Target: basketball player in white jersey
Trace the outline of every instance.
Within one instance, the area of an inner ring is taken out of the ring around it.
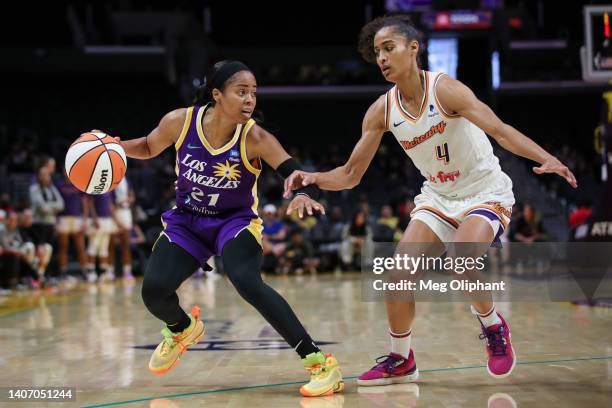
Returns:
[[[384,133],[390,130],[426,180],[414,201],[416,205],[401,243],[427,243],[427,248],[444,248],[444,243],[461,242],[485,243],[479,247],[487,247],[507,228],[514,199],[511,180],[501,169],[485,132],[495,139],[506,150],[539,163],[533,170],[536,174],[556,173],[565,178],[570,185],[577,187],[576,179],[568,168],[529,138],[503,122],[462,83],[443,74],[421,70],[418,64],[419,34],[407,16],[396,15],[377,18],[362,28],[358,48],[367,62],[376,62],[386,80],[395,85],[370,106],[363,121],[362,136],[345,165],[324,173],[295,172],[285,181],[285,197],[289,196],[291,190],[314,183],[327,190],[340,190],[355,187],[360,181],[377,150]],[[363,386],[415,381],[419,376],[411,346],[411,330],[415,313],[415,304],[413,300],[386,301],[386,305],[390,329],[391,353],[376,360],[377,364],[358,378],[358,384]],[[489,292],[485,297],[471,298],[472,312],[477,316],[487,343],[488,373],[498,378],[509,376],[515,365],[516,359],[511,343],[509,326],[494,306]],[[425,254],[439,257],[440,252]]]

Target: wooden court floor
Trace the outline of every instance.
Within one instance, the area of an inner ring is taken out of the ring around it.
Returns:
[[[612,309],[575,306],[565,303],[502,303],[498,305],[509,321],[519,362],[511,377],[504,380],[494,380],[486,373],[484,345],[478,339],[479,327],[465,303],[418,303],[412,342],[421,376],[419,383],[381,387],[357,387],[354,378],[371,366],[375,358],[388,352],[387,326],[383,303],[362,302],[359,275],[344,274],[340,276],[328,274],[302,277],[289,276],[266,278],[289,302],[324,351],[333,352],[340,361],[347,384],[345,393],[330,397],[305,399],[297,391],[307,377],[296,355],[251,307],[242,300],[224,278],[187,281],[180,289],[181,303],[187,308],[199,304],[207,326],[207,337],[183,356],[181,363],[171,372],[162,376],[152,375],[147,368],[150,353],[160,340],[160,323],[147,312],[140,298],[140,285],[109,284],[85,285],[63,292],[24,292],[0,299],[0,387],[47,386],[68,386],[77,388],[76,401],[71,403],[0,403],[0,406],[179,407],[525,407],[612,407]]]

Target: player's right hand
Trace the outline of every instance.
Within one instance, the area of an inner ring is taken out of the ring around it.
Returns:
[[[291,197],[291,192],[293,191],[312,184],[316,184],[317,180],[316,179],[317,173],[311,173],[299,170],[295,170],[290,176],[285,179],[284,186],[284,191],[283,196],[286,200]]]

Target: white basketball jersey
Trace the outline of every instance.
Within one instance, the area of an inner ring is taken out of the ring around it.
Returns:
[[[502,171],[488,138],[482,130],[461,116],[450,112],[445,112],[438,102],[436,95],[436,86],[443,73],[422,71],[425,78],[425,90],[418,115],[414,116],[401,106],[401,95],[397,84],[386,93],[385,117],[387,129],[392,132],[408,156],[426,179],[423,186],[428,186],[439,194],[452,198],[460,198],[475,194],[485,189],[500,177],[507,177]]]

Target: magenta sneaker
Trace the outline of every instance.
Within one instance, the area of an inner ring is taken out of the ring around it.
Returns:
[[[486,328],[481,324],[482,329],[482,333],[479,337],[481,340],[486,338],[487,344],[486,348],[488,355],[487,370],[492,377],[499,378],[504,378],[510,375],[514,368],[516,363],[516,356],[511,343],[511,333],[508,325],[499,312],[498,315],[502,322],[501,324],[497,324]]]
[[[391,384],[413,382],[417,380],[419,375],[413,352],[411,349],[407,360],[402,356],[398,354],[392,353],[386,356],[381,356],[376,359],[377,364],[371,369],[360,376],[357,380],[358,386],[370,386],[387,385]]]

